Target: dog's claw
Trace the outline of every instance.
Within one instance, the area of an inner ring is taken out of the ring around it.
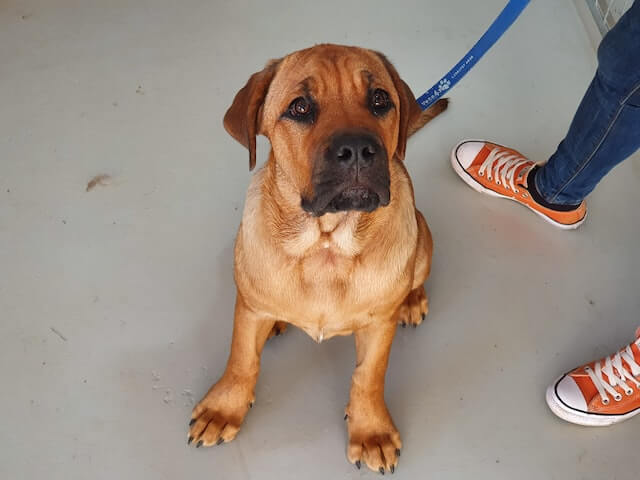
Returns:
[[[395,471],[395,466],[393,465],[391,465],[390,470],[393,475]]]
[[[385,472],[384,467],[380,467],[379,470],[379,472],[382,474],[380,475],[385,475]]]
[[[219,445],[223,443],[224,441],[224,439],[223,438],[219,438],[216,443],[216,445]]]
[[[401,455],[401,451],[400,449],[396,449],[396,451],[395,452],[397,457],[400,457]]]
[[[203,440],[201,440],[196,444],[196,448],[200,448],[203,444]]]
[[[401,328],[406,328],[406,323],[404,322],[402,322],[401,326],[403,327]]]
[[[194,438],[193,436],[189,436],[188,439],[187,445],[188,444],[189,446],[192,442]]]
[[[252,409],[253,407],[253,402],[249,403],[249,408]]]
[[[348,418],[348,414],[345,414],[344,418],[345,422]]]
[[[359,471],[361,468],[361,461],[359,460],[358,459],[355,463],[356,466]]]
[[[196,419],[194,418],[192,418],[189,423],[189,426],[192,426],[196,421]]]
[[[426,317],[426,315],[427,314],[423,313],[421,315],[422,320],[424,321]]]

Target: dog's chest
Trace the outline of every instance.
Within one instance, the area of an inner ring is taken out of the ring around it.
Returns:
[[[325,240],[318,249],[300,261],[296,269],[300,273],[292,277],[292,281],[289,285],[293,309],[289,311],[288,321],[302,329],[315,340],[319,342],[337,335],[347,335],[376,318],[387,308],[386,304],[394,298],[393,292],[402,283],[400,278],[387,277],[375,269],[377,262],[368,262],[366,258],[345,256],[342,250],[329,240]]]
[[[335,244],[329,239],[323,239],[318,247],[312,252],[299,261],[302,283],[309,285],[315,285],[329,287],[334,284],[339,284],[347,281],[350,274],[354,268],[354,258],[346,256],[340,249],[336,248]]]
[[[387,318],[410,286],[410,260],[415,244],[415,232],[403,231],[404,222],[398,222],[394,215],[385,230],[363,231],[359,212],[354,212],[326,215],[320,218],[302,216],[290,219],[274,227],[262,216],[255,215],[260,209],[254,209],[249,195],[236,253],[236,281],[243,296],[253,309],[267,313],[271,317],[288,322],[300,328],[318,342],[336,335],[346,335],[379,318]],[[388,237],[388,230],[396,232],[392,237]],[[402,237],[402,242],[393,241]]]

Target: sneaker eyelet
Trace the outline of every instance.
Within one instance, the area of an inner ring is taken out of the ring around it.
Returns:
[[[509,190],[511,188],[507,185],[505,185],[506,190]]]
[[[622,399],[622,395],[618,393],[614,396],[614,400],[617,402],[621,401]]]
[[[627,390],[626,389],[625,393],[627,396],[631,396],[633,393],[633,389],[631,388]]]
[[[488,180],[492,180],[492,176],[488,176],[487,178]]]
[[[513,191],[516,193],[519,193],[519,190],[517,189]]]
[[[484,176],[484,172],[479,172],[479,174],[478,172],[479,176],[483,177]]]
[[[602,400],[602,404],[606,406],[607,404],[608,406],[610,402],[609,398],[603,398]]]

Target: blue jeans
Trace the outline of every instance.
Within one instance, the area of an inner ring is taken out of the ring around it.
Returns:
[[[548,162],[535,173],[535,187],[543,198],[550,204],[563,205],[579,205],[610,170],[640,148],[640,0],[636,0],[632,6],[603,39],[598,49],[598,69],[577,111],[566,136]]]

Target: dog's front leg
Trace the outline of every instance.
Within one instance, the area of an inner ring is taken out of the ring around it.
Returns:
[[[386,470],[394,472],[402,445],[400,435],[394,425],[384,400],[384,381],[391,347],[397,324],[390,318],[389,320],[375,322],[355,332],[356,351],[357,357],[356,368],[353,375],[349,403],[346,409],[348,424],[349,441],[347,453],[349,461],[359,468],[363,460],[371,470],[382,472]]]
[[[219,381],[213,385],[203,399],[197,404],[192,413],[188,443],[193,443],[197,446],[211,446],[218,443],[228,442],[234,439],[248,410],[254,402],[254,391],[260,367],[260,354],[270,332],[274,326],[275,320],[266,319],[247,308],[239,294],[236,304],[231,350],[226,369]]]

